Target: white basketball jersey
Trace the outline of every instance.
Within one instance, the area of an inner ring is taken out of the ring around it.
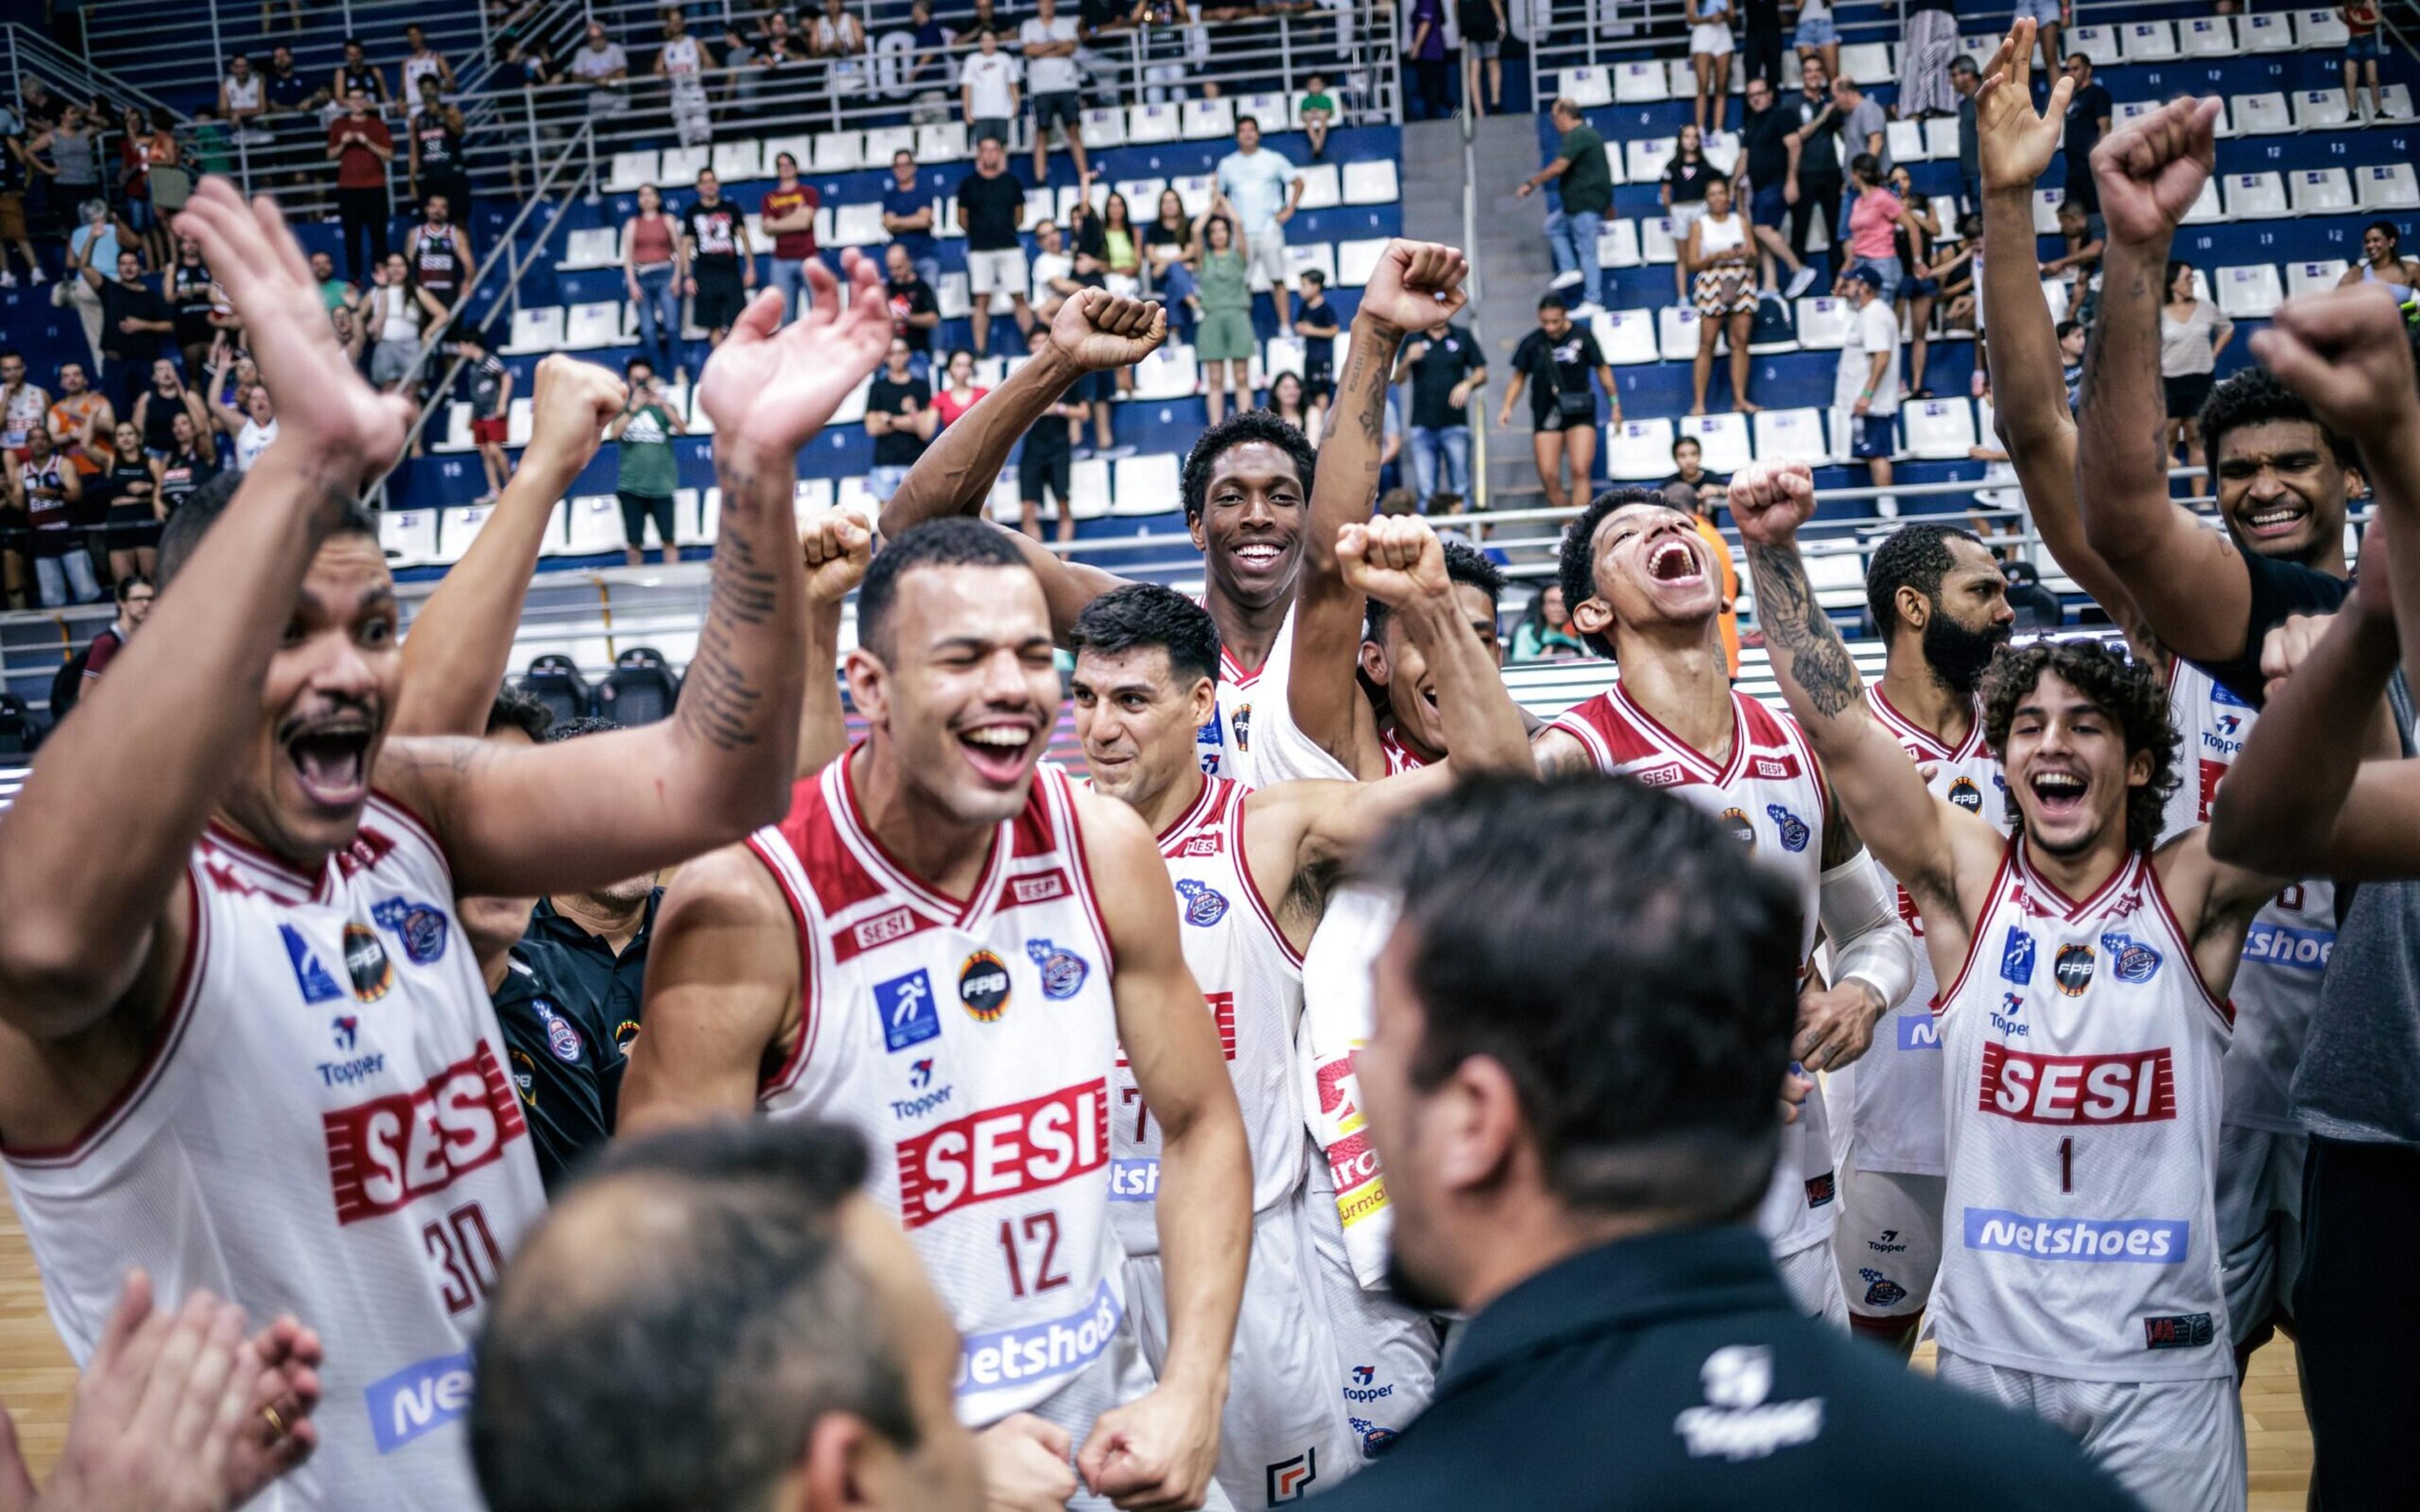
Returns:
[[[1938,1176],[1945,1168],[1940,1043],[1931,1006],[1937,984],[1922,939],[1922,920],[1906,888],[1894,885],[1899,916],[1915,940],[1916,979],[1905,998],[1877,1025],[1871,1050],[1855,1067],[1854,1119],[1860,1168],[1871,1171]],[[1967,738],[1955,749],[1947,748],[1930,732],[1900,716],[1876,686],[1867,691],[1877,719],[1915,762],[1934,767],[1930,791],[1991,822],[2005,837],[2009,830],[2005,782],[2000,764],[1984,745],[1981,706],[1978,700]]]
[[[412,814],[374,793],[351,845],[305,876],[214,825],[198,841],[187,869],[193,903],[187,953],[144,1067],[123,1094],[71,1145],[7,1151],[8,1180],[58,1329],[80,1364],[92,1353],[127,1269],[145,1267],[164,1304],[202,1287],[240,1303],[257,1324],[289,1311],[325,1337],[318,1452],[256,1504],[269,1508],[393,1509],[478,1506],[461,1424],[472,1396],[472,1341],[505,1259],[546,1202],[487,991],[454,913],[451,871],[433,839]]]
[[[1666,789],[1721,821],[1766,865],[1779,869],[1797,889],[1802,912],[1801,959],[1810,959],[1818,930],[1823,845],[1828,814],[1820,768],[1794,722],[1755,699],[1733,690],[1734,730],[1729,760],[1718,767],[1631,702],[1620,682],[1567,711],[1549,726],[1576,737],[1602,770]],[[1828,1241],[1837,1216],[1837,1186],[1823,1092],[1820,1083],[1808,1095],[1799,1119],[1782,1131],[1781,1159],[1758,1219],[1777,1257]]]
[[[2235,1032],[2226,1058],[2225,1124],[2284,1133],[2301,1132],[2288,1111],[2288,1090],[2318,1004],[2322,975],[2335,938],[2334,883],[2320,877],[2288,886],[2255,917],[2229,995],[2236,1011]],[[2257,718],[2257,711],[2217,684],[2201,669],[2180,658],[2172,662],[2170,708],[2184,745],[2180,759],[2184,778],[2164,814],[2163,841],[2180,831],[2208,822],[2217,789]]]
[[[1943,1262],[1931,1311],[1943,1348],[1979,1362],[2071,1379],[2127,1381],[2227,1378],[2234,1368],[2212,1197],[2229,1011],[2207,990],[2148,854],[2131,855],[2091,898],[2072,903],[2039,876],[2012,840],[1977,921],[1971,950],[1940,1007],[1948,1119]]]
[[[1197,731],[1197,751],[1204,776],[1221,778],[1258,786],[1250,738],[1253,702],[1268,666],[1247,670],[1222,645],[1218,678],[1215,685],[1216,711],[1212,719]],[[1283,673],[1266,685],[1281,699],[1286,691]],[[1280,637],[1290,638],[1291,619]]]
[[[1212,1014],[1242,1111],[1253,1170],[1254,1212],[1266,1212],[1291,1197],[1304,1179],[1304,1119],[1294,1070],[1294,1048],[1302,1008],[1301,960],[1283,935],[1251,879],[1243,853],[1244,806],[1250,790],[1236,782],[1211,778],[1194,806],[1157,838],[1175,889],[1183,953]],[[1115,1233],[1128,1255],[1149,1255],[1159,1250],[1155,1211],[1162,1135],[1121,1052],[1113,1080],[1111,1217]]]
[[[1108,1224],[1115,1026],[1109,949],[1063,771],[1047,764],[1036,773],[1026,808],[998,827],[985,868],[968,900],[949,899],[899,867],[862,821],[843,758],[797,786],[789,816],[747,841],[781,885],[800,932],[801,1020],[796,1049],[760,1088],[760,1104],[769,1116],[830,1119],[858,1128],[872,1151],[869,1193],[900,1220],[963,1337],[956,1393],[959,1416],[977,1427],[1034,1407],[1071,1381],[1109,1348],[1125,1310],[1121,1255]]]

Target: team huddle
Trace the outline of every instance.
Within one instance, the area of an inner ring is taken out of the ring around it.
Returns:
[[[1200,600],[1081,564],[975,517],[1016,440],[1079,376],[1140,361],[1167,335],[1158,308],[1094,290],[1067,301],[1033,359],[935,440],[878,520],[793,514],[796,457],[887,348],[891,319],[871,264],[809,270],[816,311],[783,329],[759,300],[703,373],[722,502],[708,611],[677,712],[663,723],[547,746],[487,729],[528,569],[491,531],[400,640],[395,587],[354,488],[402,443],[403,414],[351,372],[278,211],[207,181],[181,217],[252,332],[282,429],[252,471],[204,489],[169,522],[154,619],[47,746],[0,835],[0,1111],[8,1174],[57,1325],[80,1361],[112,1347],[130,1267],[169,1297],[207,1288],[274,1320],[240,1353],[252,1426],[225,1468],[231,1500],[297,1507],[473,1506],[473,1346],[507,1261],[546,1209],[528,1125],[471,942],[483,908],[679,866],[659,914],[618,1114],[625,1134],[735,1116],[840,1123],[865,1143],[865,1191],[901,1228],[960,1336],[954,1396],[994,1505],[1264,1506],[1325,1491],[1385,1451],[1435,1393],[1449,1319],[1388,1233],[1424,1215],[1389,1200],[1353,1070],[1397,902],[1355,872],[1365,844],[1468,776],[1622,775],[1713,814],[1795,892],[1803,964],[1792,1063],[1772,1068],[1778,1157],[1768,1182],[1709,1198],[1760,1229],[1798,1309],[1910,1351],[1925,1319],[1946,1380],[2055,1422],[2149,1507],[2240,1508],[2246,1495],[2237,1359],[2281,1314],[2299,1157],[2284,1101],[2335,920],[2330,887],[2222,860],[2206,826],[2286,650],[2242,642],[2243,600],[2278,572],[2342,577],[2346,465],[2314,409],[2265,373],[2229,380],[2258,459],[2219,477],[2234,546],[2170,502],[2154,427],[2157,327],[2122,287],[2129,256],[2153,266],[2210,165],[2210,112],[2184,100],[2125,126],[2095,159],[2114,240],[2080,434],[2031,258],[1993,256],[1985,271],[1997,408],[2042,540],[2127,635],[2014,646],[2000,565],[1983,540],[1946,523],[1908,524],[1873,551],[1867,591],[1887,666],[1867,687],[1811,585],[1796,539],[1817,509],[1806,467],[1751,465],[1729,485],[1783,709],[1734,689],[1719,632],[1720,576],[1693,518],[1645,488],[1602,494],[1565,533],[1556,577],[1576,632],[1620,669],[1612,687],[1534,730],[1498,673],[1498,566],[1412,517],[1372,517],[1388,381],[1400,343],[1457,312],[1468,266],[1452,248],[1396,241],[1364,288],[1322,446],[1260,411],[1213,425],[1185,462],[1183,509],[1205,571]],[[2022,244],[2058,128],[2026,96],[2027,22],[1993,61],[1983,101],[1986,236]],[[568,480],[623,399],[612,376],[556,357],[540,367],[527,489]],[[2274,364],[2404,337],[2384,297],[2355,288],[2287,310],[2263,352]],[[2294,530],[2240,526],[2288,466],[2334,478]],[[1062,701],[1063,649],[1089,781],[1042,761]],[[850,744],[834,664],[866,733]]]

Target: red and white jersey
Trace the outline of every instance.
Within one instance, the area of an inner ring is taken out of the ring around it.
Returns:
[[[1285,678],[1281,671],[1274,680],[1264,679],[1269,665],[1247,670],[1222,645],[1218,676],[1215,686],[1216,710],[1212,720],[1197,731],[1197,752],[1203,774],[1214,779],[1225,779],[1256,785],[1256,771],[1251,752],[1252,706],[1259,690],[1265,686],[1280,699],[1285,694]],[[1291,618],[1280,635],[1290,640]]]
[[[1666,789],[1722,821],[1764,864],[1779,869],[1799,894],[1802,915],[1801,959],[1810,959],[1820,923],[1819,905],[1828,800],[1819,766],[1795,722],[1748,695],[1732,690],[1733,733],[1729,759],[1719,765],[1690,747],[1635,703],[1620,683],[1568,710],[1548,726],[1577,738],[1601,770]],[[1828,1240],[1837,1213],[1837,1185],[1823,1088],[1810,1091],[1799,1119],[1782,1130],[1782,1157],[1758,1220],[1777,1257]]]
[[[1914,983],[1904,999],[1877,1025],[1871,1051],[1856,1065],[1854,1117],[1859,1166],[1871,1171],[1940,1176],[1944,1167],[1941,1055],[1931,1006],[1937,984],[1922,939],[1923,922],[1906,888],[1894,885],[1899,916],[1916,942]],[[1930,792],[1992,823],[2004,836],[2009,832],[2005,780],[2000,764],[1984,744],[1982,709],[1978,699],[1965,741],[1953,749],[1894,709],[1878,686],[1869,688],[1869,701],[1877,719],[1915,762],[1934,767]]]
[[[202,1286],[242,1304],[256,1323],[289,1311],[320,1332],[326,1343],[318,1453],[256,1504],[269,1508],[395,1509],[479,1505],[460,1421],[472,1399],[472,1342],[504,1263],[546,1202],[489,995],[454,912],[450,867],[423,824],[390,799],[374,793],[351,845],[305,876],[214,825],[192,853],[190,942],[145,1064],[122,1095],[71,1144],[6,1150],[8,1180],[59,1331],[80,1364],[93,1351],[125,1271],[142,1265],[164,1303]]]
[[[1948,1118],[1943,1258],[1931,1313],[1943,1348],[1977,1361],[2071,1379],[2126,1381],[2226,1378],[2234,1371],[2213,1198],[2229,1010],[2205,985],[2147,852],[2131,855],[2091,898],[2072,903],[2028,866],[2022,841],[2011,841],[1982,908],[1964,967],[1940,998]]]
[[[1388,775],[1392,776],[1425,766],[1427,761],[1404,745],[1397,729],[1390,724],[1380,732],[1380,747],[1387,763]]]
[[[2300,1132],[2288,1110],[2288,1091],[2319,996],[2320,980],[2336,934],[2333,882],[2319,877],[2289,886],[2255,917],[2229,995],[2236,1011],[2234,1037],[2226,1055],[2225,1124],[2285,1133]],[[2257,719],[2257,711],[2217,684],[2201,669],[2180,658],[2171,664],[2170,712],[2181,736],[2183,780],[2167,804],[2161,840],[2209,821],[2216,791]]]
[[[901,1221],[963,1337],[956,1393],[959,1416],[977,1427],[1033,1407],[1070,1382],[1107,1350],[1125,1309],[1121,1257],[1108,1222],[1116,1035],[1111,955],[1064,772],[1047,764],[1036,774],[1024,810],[999,826],[985,866],[969,899],[947,898],[892,859],[862,818],[843,758],[797,786],[789,816],[748,841],[787,898],[800,936],[801,1020],[794,1051],[761,1085],[759,1103],[769,1116],[830,1119],[858,1128],[873,1152],[869,1193]]]
[[[1185,959],[1206,998],[1242,1110],[1253,1170],[1253,1211],[1269,1211],[1292,1196],[1305,1178],[1304,1122],[1293,1060],[1302,1005],[1301,960],[1283,935],[1251,878],[1243,852],[1244,807],[1251,790],[1235,781],[1206,779],[1199,801],[1157,839],[1174,887]],[[1123,1053],[1113,1080],[1111,1217],[1116,1235],[1129,1256],[1158,1253],[1155,1203],[1162,1139]]]

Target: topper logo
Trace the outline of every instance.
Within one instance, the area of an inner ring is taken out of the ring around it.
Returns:
[[[501,1158],[509,1142],[525,1134],[526,1125],[517,1098],[484,1039],[471,1055],[438,1072],[422,1087],[323,1114],[323,1127],[339,1225],[393,1212]]]
[[[1096,1079],[1018,1103],[979,1111],[940,1125],[896,1147],[903,1227],[913,1229],[941,1218],[962,1205],[1012,1196],[1051,1186],[1102,1167],[1108,1163],[1108,1101],[1103,1078]]]
[[[2166,1120],[2176,1118],[2174,1069],[2168,1047],[2115,1055],[2071,1057],[2028,1054],[1988,1041],[1984,1044],[1978,1110],[2026,1122],[2110,1124]]]

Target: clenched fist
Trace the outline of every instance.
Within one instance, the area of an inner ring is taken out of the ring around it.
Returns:
[[[1815,514],[1816,504],[1811,471],[1804,461],[1776,464],[1753,463],[1735,473],[1730,483],[1728,501],[1745,541],[1749,545],[1777,547],[1792,544],[1798,530]]]
[[[1460,249],[1438,244],[1395,239],[1385,248],[1363,290],[1357,309],[1359,315],[1398,332],[1424,331],[1454,317],[1468,301],[1465,286],[1470,264]]]
[[[832,605],[840,603],[864,579],[872,555],[872,534],[861,516],[837,508],[813,515],[799,524],[808,600],[811,604]]]
[[[1104,289],[1089,287],[1065,301],[1051,320],[1049,343],[1086,372],[1108,370],[1136,364],[1162,346],[1168,334],[1166,310],[1156,302],[1114,295]]]
[[[578,470],[597,451],[604,428],[619,414],[628,395],[625,382],[606,367],[556,352],[543,359],[535,371],[530,454]]]
[[[1355,593],[1399,609],[1422,597],[1449,598],[1453,588],[1446,568],[1442,545],[1427,522],[1417,516],[1382,517],[1342,528],[1335,547],[1339,571],[1346,586]]]

